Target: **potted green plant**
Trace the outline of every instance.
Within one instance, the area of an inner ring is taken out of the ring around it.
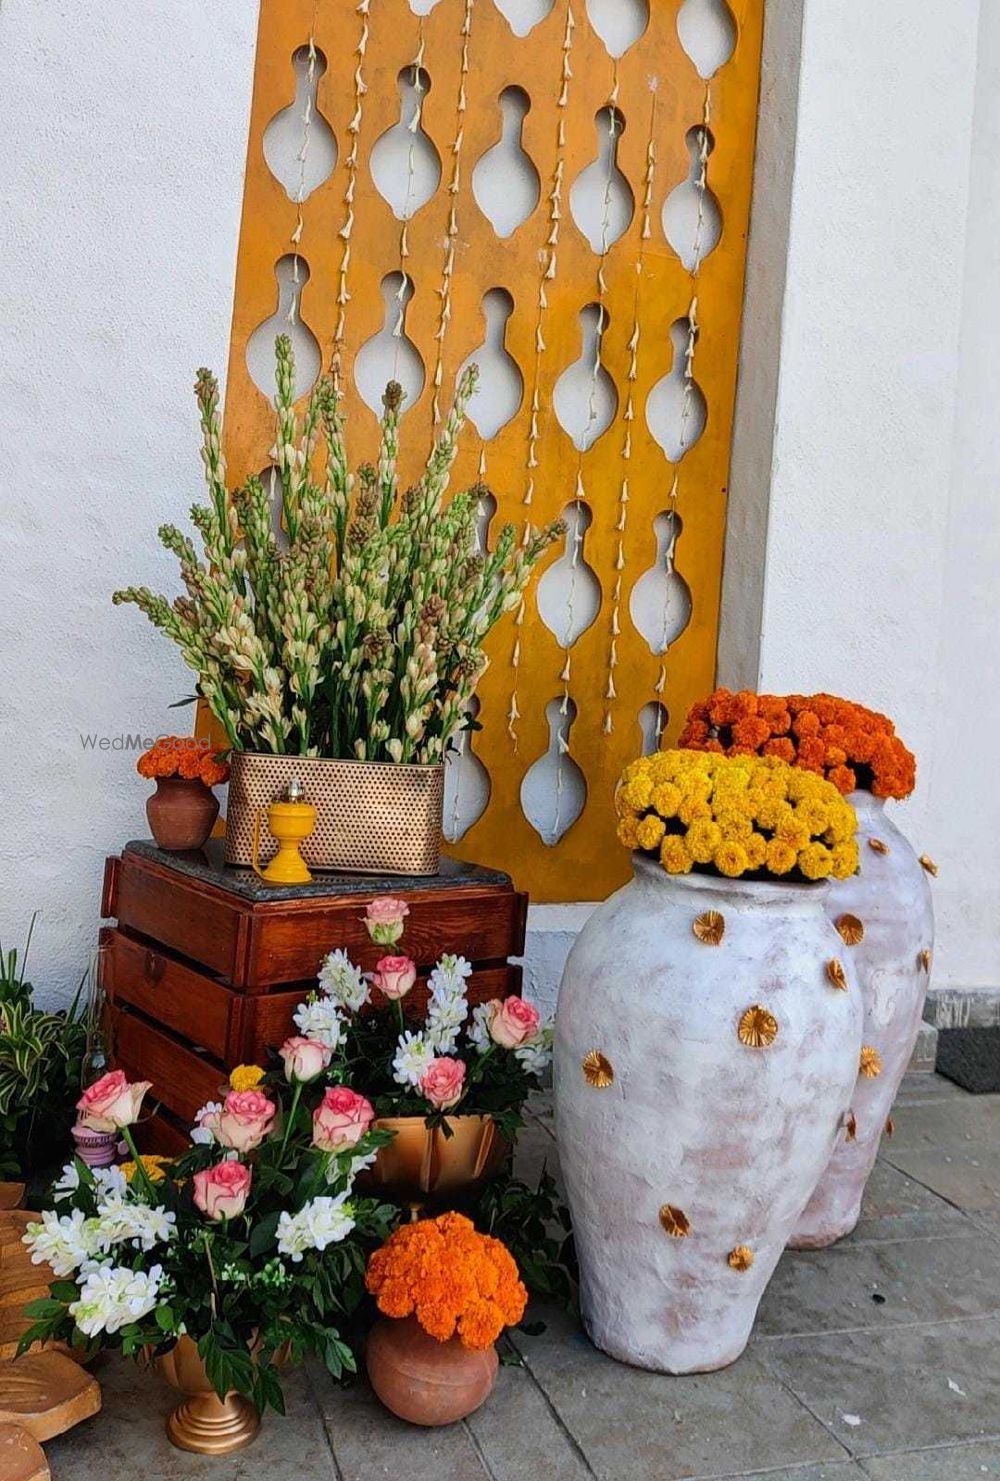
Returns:
[[[456,735],[469,723],[468,704],[487,665],[483,642],[500,617],[518,603],[533,569],[562,528],[556,523],[518,543],[512,524],[502,528],[490,552],[478,547],[477,519],[485,489],[478,486],[445,498],[467,405],[478,381],[475,366],[466,371],[419,481],[401,492],[397,471],[402,390],[392,382],[385,391],[378,460],[350,473],[340,397],[331,376],[319,379],[300,418],[293,407],[294,359],[289,339],[276,340],[276,435],[273,453],[281,510],[257,475],[230,496],[222,451],[217,381],[206,369],[196,379],[209,503],[191,509],[205,556],[172,524],[160,527],[160,541],[179,558],[186,593],[171,602],[140,586],[117,591],[114,603],[134,603],[176,644],[198,677],[197,687],[233,748],[227,826],[227,862],[251,864],[254,820],[295,774],[318,809],[317,829],[302,849],[306,862],[320,867],[430,874],[439,866],[444,758]],[[276,848],[265,826],[262,859]]]
[[[24,950],[0,950],[0,1179],[23,1179],[58,1160],[66,1151],[74,1117],[73,1104],[80,1090],[81,1067],[87,1044],[86,1014],[80,1006],[85,977],[67,1009],[49,1013],[34,1007],[32,983],[24,976],[34,923],[33,916]]]

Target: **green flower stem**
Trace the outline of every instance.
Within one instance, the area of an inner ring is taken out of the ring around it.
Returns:
[[[121,1126],[120,1130],[130,1152],[136,1168],[135,1176],[154,1206],[158,1206],[159,1199],[152,1182],[147,1173],[136,1146],[129,1126]]]
[[[284,1161],[284,1156],[292,1126],[295,1120],[303,1089],[303,1082],[296,1080],[294,1090],[291,1108],[285,1124],[279,1157],[279,1164]]]

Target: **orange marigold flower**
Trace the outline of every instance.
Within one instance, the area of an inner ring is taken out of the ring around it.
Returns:
[[[516,1263],[501,1242],[479,1233],[465,1216],[451,1212],[400,1227],[369,1260],[366,1276],[367,1288],[376,1298],[379,1309],[389,1316],[415,1315],[422,1328],[438,1340],[446,1341],[456,1333],[467,1347],[490,1347],[505,1326],[521,1320],[528,1296],[519,1278]]]
[[[792,740],[785,735],[774,739],[768,740],[763,747],[763,754],[776,757],[788,763],[794,763],[796,758],[796,749]]]

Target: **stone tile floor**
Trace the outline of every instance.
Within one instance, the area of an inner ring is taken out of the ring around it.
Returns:
[[[54,1481],[162,1481],[193,1477],[232,1481],[265,1475],[271,1481],[485,1481],[692,1481],[696,1478],[790,1481],[966,1481],[1000,1474],[1000,1096],[974,1098],[934,1074],[909,1075],[897,1102],[894,1139],[884,1143],[859,1228],[830,1251],[786,1254],[765,1296],[754,1337],[744,1357],[726,1371],[683,1379],[654,1375],[616,1364],[592,1348],[573,1319],[548,1312],[543,1336],[513,1338],[522,1366],[504,1366],[491,1401],[465,1423],[432,1433],[409,1428],[382,1410],[364,1384],[338,1391],[317,1368],[295,1373],[288,1384],[288,1418],[268,1418],[255,1445],[232,1457],[214,1462],[175,1451],[165,1439],[162,1421],[175,1399],[167,1387],[118,1360],[107,1360],[97,1371],[104,1387],[104,1412],[46,1447]],[[551,1109],[542,1101],[535,1110],[520,1153],[529,1173],[553,1158]]]

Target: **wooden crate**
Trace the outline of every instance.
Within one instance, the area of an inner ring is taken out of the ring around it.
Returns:
[[[367,971],[385,950],[371,943],[363,922],[365,903],[379,893],[404,897],[410,909],[403,946],[421,970],[418,984],[405,1002],[406,1014],[418,1022],[427,1002],[426,977],[443,952],[465,955],[474,968],[468,984],[470,1003],[505,996],[520,989],[521,969],[507,960],[523,951],[527,897],[516,891],[506,875],[445,859],[441,874],[429,880],[340,875],[318,876],[310,886],[275,889],[245,870],[224,868],[220,843],[211,842],[204,856],[166,854],[147,843],[132,843],[106,863],[101,917],[117,922],[101,930],[101,976],[106,997],[113,1061],[133,1078],[150,1079],[156,1112],[141,1128],[145,1148],[166,1153],[181,1151],[195,1111],[207,1100],[216,1099],[232,1066],[259,1062],[292,1031],[292,1013],[314,983],[323,956],[341,946]]]

